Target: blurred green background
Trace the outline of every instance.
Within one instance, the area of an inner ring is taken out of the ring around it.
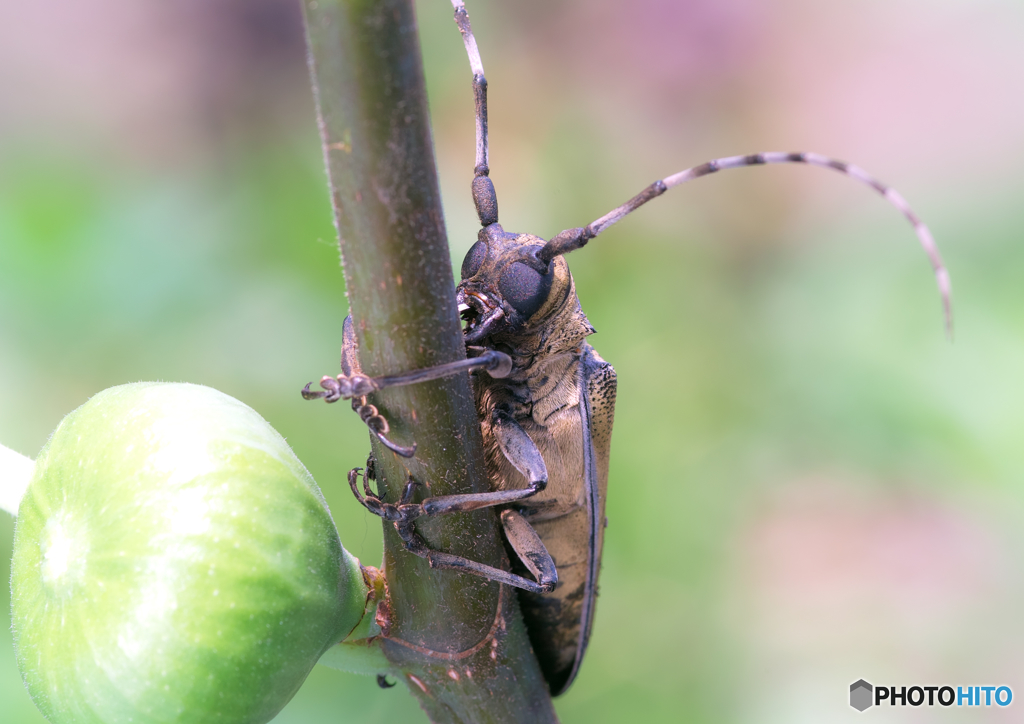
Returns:
[[[860,0],[843,4],[793,0],[482,1],[468,3],[490,83],[492,167],[505,228],[547,236],[600,216],[656,178],[717,156],[768,150],[813,150],[856,162],[899,189],[931,226],[953,276],[957,341],[946,343],[935,283],[910,228],[895,210],[859,184],[817,168],[777,167],[728,172],[673,191],[569,258],[584,308],[599,333],[590,340],[619,373],[605,556],[595,634],[580,677],[557,705],[562,721],[843,722],[862,716],[847,706],[847,686],[856,679],[899,685],[1008,685],[1024,697],[1024,337],[1024,247],[1019,243],[1024,181],[1024,6],[1012,0]],[[61,4],[0,4],[0,442],[33,457],[62,416],[108,385],[155,379],[206,383],[249,403],[285,435],[325,491],[346,547],[367,564],[380,564],[380,524],[350,498],[342,474],[366,458],[368,434],[345,409],[302,403],[298,389],[336,366],[345,302],[295,0],[66,0]],[[417,2],[452,256],[460,260],[477,232],[469,189],[474,155],[470,74],[448,1]],[[380,691],[372,680],[318,667],[276,722],[425,720],[406,691]],[[0,591],[0,694],[4,723],[42,722],[22,687],[10,642],[7,590]],[[876,721],[1011,721],[1010,710],[874,710]],[[14,520],[0,512],[0,578],[7,580]]]

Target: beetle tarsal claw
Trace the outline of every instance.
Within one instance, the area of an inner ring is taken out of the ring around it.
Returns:
[[[303,398],[307,400],[323,399],[329,403],[335,402],[343,397],[338,381],[334,378],[329,376],[324,376],[319,383],[324,391],[315,391],[311,390],[312,383],[308,383],[301,392]]]
[[[327,392],[319,391],[315,391],[311,390],[312,381],[302,389],[301,394],[304,400],[313,400],[321,398],[325,396]]]
[[[408,458],[412,458],[415,454],[417,447],[415,442],[410,446],[407,447],[398,445],[392,442],[384,435],[373,429],[374,433],[383,445],[393,452],[401,457]]]

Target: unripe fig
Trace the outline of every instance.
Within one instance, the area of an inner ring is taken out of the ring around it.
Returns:
[[[184,384],[138,383],[107,389],[67,416],[43,449],[18,512],[12,568],[12,615],[19,669],[36,704],[53,724],[74,722],[135,723],[190,722],[259,723],[268,721],[289,701],[323,652],[350,631],[363,614],[366,592],[358,562],[344,550],[318,486],[282,438],[266,421],[243,403],[210,388]]]

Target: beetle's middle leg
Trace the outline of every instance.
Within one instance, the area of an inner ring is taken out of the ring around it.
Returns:
[[[529,486],[524,489],[442,496],[426,498],[418,505],[411,503],[416,483],[408,481],[398,506],[384,503],[374,496],[360,496],[353,476],[350,472],[350,483],[357,498],[372,512],[393,522],[407,550],[428,560],[432,567],[460,570],[538,593],[550,592],[558,581],[555,563],[529,522],[519,512],[509,509],[502,511],[501,518],[506,538],[520,559],[535,578],[537,582],[461,557],[431,549],[423,538],[415,531],[414,522],[419,517],[471,511],[516,502],[532,496],[545,489],[548,477],[547,469],[539,449],[525,431],[505,409],[497,408],[491,414],[491,428],[503,453],[528,480]]]
[[[415,531],[415,521],[426,514],[421,504],[412,503],[417,483],[409,478],[398,504],[386,503],[369,489],[367,478],[372,479],[372,471],[369,467],[363,475],[363,491],[359,491],[358,480],[361,471],[358,467],[350,471],[348,478],[354,495],[371,512],[393,523],[406,550],[427,560],[432,568],[454,570],[475,575],[536,593],[547,593],[553,589],[557,580],[554,564],[536,533],[531,530],[527,533],[514,524],[512,530],[502,517],[509,540],[538,581],[532,581],[521,576],[459,556],[431,549],[425,539]],[[542,558],[548,559],[538,565],[532,562]],[[527,545],[523,546],[523,540],[530,541]],[[523,518],[521,523],[529,526]]]
[[[513,450],[525,459],[522,470],[531,480],[531,487],[521,490],[433,497],[416,504],[412,502],[418,483],[409,478],[397,504],[386,503],[370,490],[367,481],[374,478],[373,457],[368,458],[361,494],[357,481],[360,470],[356,468],[349,472],[349,484],[357,500],[373,513],[393,523],[407,550],[428,560],[431,567],[462,571],[537,593],[551,592],[557,583],[557,571],[553,560],[535,531],[519,512],[507,509],[501,513],[501,520],[507,540],[536,581],[459,556],[432,549],[415,530],[415,522],[418,518],[480,509],[515,501],[536,494],[546,486],[547,472],[538,449],[518,424],[503,412],[493,416],[495,430],[500,428],[499,441],[507,456]]]
[[[466,512],[488,507],[513,503],[530,497],[544,490],[547,486],[548,474],[544,460],[537,446],[515,419],[505,410],[498,408],[491,413],[491,429],[500,448],[505,456],[526,478],[529,484],[527,488],[522,489],[463,494],[427,498],[421,504],[426,515],[439,515],[456,512]]]

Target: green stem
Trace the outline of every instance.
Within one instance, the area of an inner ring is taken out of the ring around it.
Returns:
[[[367,675],[376,675],[385,673],[391,670],[391,665],[384,655],[380,645],[382,632],[377,620],[378,609],[381,603],[386,601],[387,589],[383,575],[375,568],[361,567],[366,595],[366,602],[362,618],[342,641],[334,645],[323,654],[318,663],[328,667],[352,673]]]
[[[19,505],[33,474],[35,465],[31,459],[4,446],[0,445],[0,508],[15,516]]]
[[[348,293],[364,372],[372,376],[398,373],[462,359],[465,355],[437,182],[418,39],[411,0],[304,0],[313,80]],[[385,523],[384,565],[389,593],[382,615],[381,650],[434,722],[551,722],[557,720],[519,612],[515,591],[467,574],[431,569],[426,561],[405,550],[392,524]],[[379,490],[387,501],[394,502],[410,477],[433,496],[489,490],[479,425],[467,373],[450,378],[385,390],[371,400],[391,424],[390,438],[401,445],[418,444],[414,459],[399,458],[374,441]],[[486,510],[418,522],[416,529],[432,547],[498,567],[508,567],[494,511]]]

